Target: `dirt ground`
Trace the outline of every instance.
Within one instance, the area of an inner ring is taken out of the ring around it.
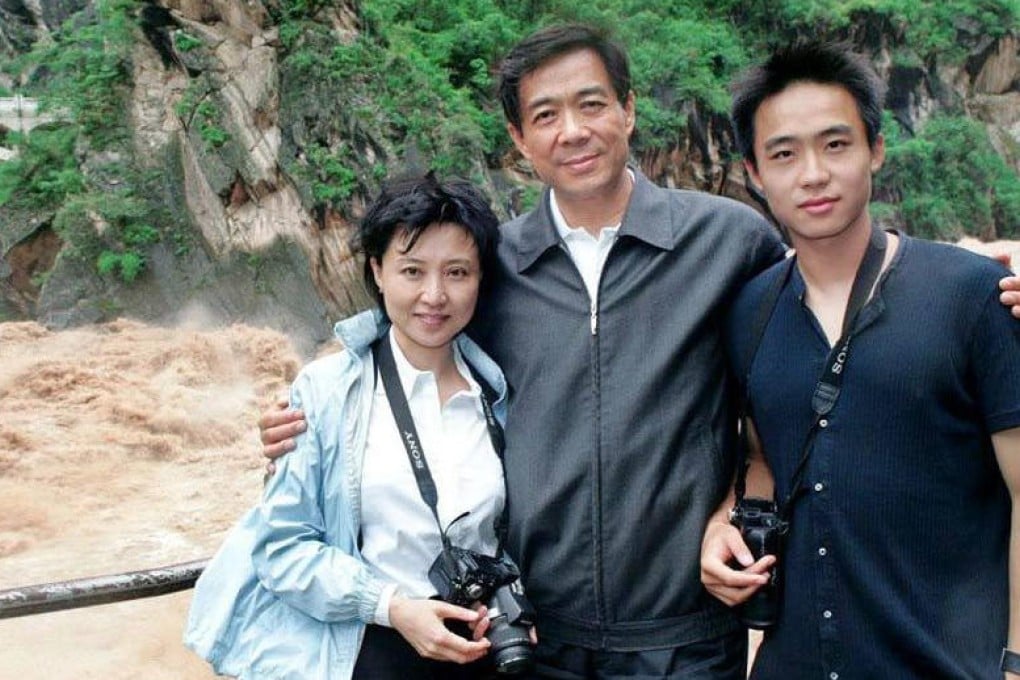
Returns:
[[[214,331],[154,328],[129,321],[53,333],[34,323],[0,323],[0,589],[148,568],[205,558],[212,554],[233,521],[259,497],[262,471],[254,425],[257,415],[294,377],[301,361],[285,337],[275,332],[239,326]],[[207,666],[179,642],[191,590],[173,595],[0,621],[0,677],[24,680],[136,680],[195,680],[213,677]],[[1020,265],[1020,241],[986,245],[968,242],[976,250],[1012,253],[1015,267]]]

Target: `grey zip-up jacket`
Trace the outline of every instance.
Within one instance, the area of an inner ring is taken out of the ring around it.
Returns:
[[[783,255],[777,233],[754,210],[737,202],[700,193],[659,188],[635,170],[635,188],[600,280],[597,308],[592,304],[580,275],[554,229],[547,190],[536,210],[502,226],[500,279],[479,307],[480,321],[471,332],[503,369],[510,388],[505,461],[510,520],[508,550],[521,568],[528,595],[538,611],[539,636],[592,649],[623,651],[679,646],[732,631],[738,625],[727,609],[704,591],[699,578],[700,543],[706,520],[721,501],[731,478],[735,424],[721,334],[726,308],[744,283]]]

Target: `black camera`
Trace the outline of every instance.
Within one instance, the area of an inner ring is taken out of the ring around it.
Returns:
[[[490,622],[486,636],[490,640],[493,659],[497,672],[505,674],[521,673],[531,668],[533,660],[529,630],[534,624],[535,614],[534,609],[524,596],[516,566],[507,559],[488,556],[467,549],[451,546],[442,551],[430,568],[428,574],[430,581],[437,590],[440,599],[456,605],[468,607],[478,601],[486,605]]]
[[[766,555],[776,555],[777,563],[769,570],[769,581],[755,592],[752,596],[739,607],[739,617],[746,627],[762,630],[776,624],[778,616],[781,583],[777,567],[782,550],[783,539],[789,529],[789,523],[781,518],[775,502],[759,498],[743,498],[733,509],[730,514],[730,522],[740,530],[743,539],[756,561]]]

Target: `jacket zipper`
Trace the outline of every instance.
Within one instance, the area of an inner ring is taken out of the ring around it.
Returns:
[[[591,348],[593,403],[595,407],[593,422],[594,431],[593,490],[593,543],[594,589],[597,620],[601,629],[606,619],[606,607],[604,581],[603,532],[601,508],[602,490],[602,431],[601,416],[602,400],[601,381],[600,344],[598,335],[599,303],[602,294],[601,283],[617,245],[614,241],[599,272],[595,288],[595,296],[590,302],[590,326],[592,342]],[[600,647],[605,645],[604,630],[600,640]]]
[[[596,618],[600,628],[606,619],[605,614],[602,549],[601,502],[601,423],[600,416],[601,410],[600,365],[598,361],[598,331],[599,299],[601,295],[601,283],[605,270],[616,247],[615,242],[611,247],[599,272],[594,296],[589,299],[589,322],[592,341],[591,347],[592,393],[594,407],[593,430],[594,449],[592,465],[593,477],[592,481],[593,491],[592,499],[593,561],[594,572],[592,576],[596,610]],[[587,287],[565,243],[561,239],[560,246],[575,269],[581,282],[583,290],[587,293]]]

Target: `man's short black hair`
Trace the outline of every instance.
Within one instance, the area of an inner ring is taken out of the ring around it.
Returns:
[[[455,177],[441,182],[431,172],[424,176],[406,177],[388,182],[367,210],[354,237],[354,248],[361,251],[364,257],[364,282],[385,315],[382,295],[376,283],[371,264],[372,258],[381,263],[384,254],[395,235],[403,230],[408,236],[403,252],[409,252],[426,229],[437,224],[452,223],[462,226],[469,234],[477,247],[481,269],[483,287],[488,285],[494,277],[496,269],[496,250],[499,238],[499,219],[492,210],[486,197],[470,182]]]
[[[625,104],[631,90],[631,78],[628,58],[623,48],[611,41],[605,32],[590,26],[581,24],[562,24],[544,28],[523,39],[513,47],[501,64],[499,74],[499,95],[507,121],[517,129],[521,129],[520,83],[523,78],[554,58],[580,50],[589,49],[596,53],[604,65],[615,93],[621,104]]]
[[[754,151],[754,118],[763,101],[797,82],[810,82],[840,86],[846,89],[855,100],[865,128],[869,145],[874,147],[881,129],[882,108],[885,96],[885,86],[867,59],[854,51],[849,44],[815,41],[800,41],[790,46],[777,50],[762,64],[751,68],[738,78],[731,87],[732,98],[731,119],[738,149],[743,157],[757,167]]]

